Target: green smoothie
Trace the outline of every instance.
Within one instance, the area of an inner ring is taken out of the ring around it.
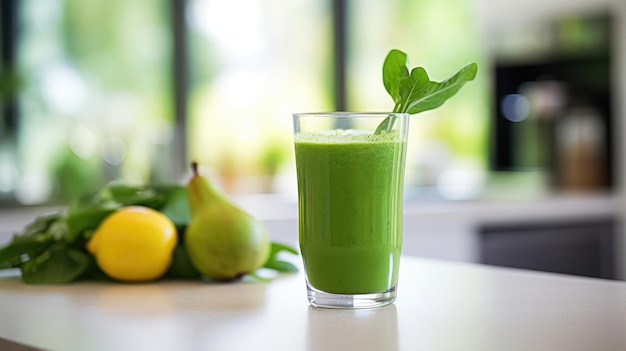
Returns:
[[[401,140],[397,133],[374,135],[363,132],[337,130],[323,133],[299,132],[295,137],[295,147],[299,201],[299,233],[300,245],[308,281],[313,288],[329,293],[342,294],[357,294],[381,292],[396,286],[402,241],[402,199],[406,142]]]

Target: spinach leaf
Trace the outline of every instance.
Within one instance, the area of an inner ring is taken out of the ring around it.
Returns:
[[[183,245],[178,245],[175,250],[173,254],[173,261],[166,275],[167,278],[180,279],[201,279],[201,273],[197,271],[191,262]]]
[[[464,84],[474,79],[478,69],[476,63],[471,63],[463,67],[451,77],[441,82],[431,81],[425,69],[421,67],[416,67],[409,72],[407,64],[407,55],[401,51],[394,49],[389,52],[383,64],[383,81],[385,88],[394,101],[393,113],[401,113],[415,114],[440,107],[444,102],[456,94]],[[391,115],[378,125],[374,134],[391,131],[396,118]]]
[[[63,219],[61,214],[54,214],[41,216],[25,227],[24,232],[14,235],[11,242],[0,249],[0,269],[18,267],[25,261],[40,254],[54,242],[64,235],[60,230],[64,230],[63,224]]]
[[[86,240],[88,240],[93,232],[106,217],[118,209],[115,207],[107,206],[103,208],[89,208],[72,212],[66,217],[67,228],[67,232],[65,236],[65,240],[70,243],[74,243],[81,237]]]
[[[22,234],[19,235],[28,236],[46,231],[54,223],[62,219],[62,213],[53,213],[51,214],[43,215],[38,217],[32,222],[26,226]]]
[[[165,201],[165,197],[161,194],[157,193],[153,187],[145,186],[126,185],[118,182],[108,184],[107,187],[108,191],[112,200],[116,202],[121,206],[126,206],[135,205],[144,206],[152,208],[158,208],[162,206]]]
[[[126,185],[119,183],[110,183],[97,193],[93,198],[70,211],[66,221],[68,226],[65,239],[71,244],[80,238],[88,240],[95,229],[106,217],[121,207],[134,205],[149,207],[162,212],[169,217],[177,226],[187,224],[189,220],[189,211],[187,200],[186,187],[178,185],[142,186]]]
[[[279,259],[279,255],[281,252],[285,252],[297,255],[298,251],[294,248],[287,245],[276,242],[272,242],[271,245],[270,254],[266,262],[263,267],[286,273],[297,272],[298,270],[296,266],[289,262]]]
[[[54,238],[49,234],[45,232],[27,235],[15,235],[10,243],[4,247],[0,249],[0,269],[18,267],[25,261],[39,255],[44,251],[54,242]]]
[[[91,262],[87,253],[75,248],[69,247],[66,243],[59,241],[46,250],[40,255],[32,259],[27,261],[21,266],[22,278],[26,283],[43,284],[52,284],[69,283],[74,281],[80,277],[83,273],[89,269]]]
[[[88,267],[85,271],[79,278],[83,279],[87,279],[99,281],[110,282],[114,282],[115,280],[109,277],[99,268],[97,264],[96,257],[92,255],[88,254],[87,256],[89,261]]]
[[[407,55],[403,52],[395,49],[390,51],[385,60],[383,66],[383,82],[386,89],[393,99],[395,104],[399,104],[401,100],[399,92],[400,84],[401,79],[409,76],[407,65]]]
[[[190,219],[190,211],[187,190],[185,186],[178,186],[165,189],[158,190],[166,194],[166,201],[160,211],[172,220],[173,223],[177,226],[184,226],[188,224]]]
[[[477,64],[471,63],[462,68],[450,78],[439,83],[430,81],[422,83],[424,88],[415,90],[408,98],[406,105],[403,109],[410,114],[415,114],[436,108],[440,106],[447,100],[458,92],[466,82],[473,80],[477,73]],[[429,80],[427,75],[423,68],[417,68],[413,70],[423,70],[422,77],[417,74],[419,78],[415,79]],[[413,79],[413,72],[411,72],[411,79]]]
[[[408,112],[409,108],[413,104],[423,95],[436,88],[437,83],[431,82],[424,68],[420,67],[417,67],[412,70],[410,75],[401,79],[399,83],[400,104],[395,112]]]

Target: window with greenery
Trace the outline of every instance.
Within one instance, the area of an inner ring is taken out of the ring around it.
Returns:
[[[292,169],[293,147],[291,114],[300,111],[333,110],[333,85],[332,20],[328,2],[315,0],[284,1],[268,0],[189,0],[188,13],[190,48],[190,84],[187,142],[190,157],[214,171],[225,190],[231,193],[264,193],[289,190],[284,188],[296,184],[289,180]]]
[[[35,1],[13,1],[17,21],[13,40],[16,53],[13,66],[20,80],[16,88],[18,120],[16,124],[13,157],[5,157],[0,166],[3,170],[2,187],[5,194],[12,193],[20,204],[33,204],[54,201],[66,202],[97,189],[106,182],[116,179],[137,182],[172,178],[167,165],[158,163],[169,151],[173,125],[169,84],[169,71],[171,46],[165,4],[153,1],[95,0]]]
[[[381,81],[381,64],[388,50],[394,47],[407,51],[413,65],[425,66],[434,78],[445,77],[464,63],[482,60],[470,0],[419,1],[397,0],[370,2],[343,0],[305,0],[291,1],[261,0],[120,0],[60,1],[11,0],[3,2],[2,27],[12,32],[3,34],[3,59],[7,64],[0,66],[2,116],[0,130],[0,204],[66,203],[76,197],[96,190],[109,181],[147,182],[180,181],[185,178],[185,166],[192,158],[211,171],[225,189],[232,194],[257,193],[295,193],[295,173],[291,132],[291,113],[307,111],[350,110],[387,110],[392,107]],[[407,186],[428,187],[460,171],[463,176],[480,173],[486,166],[486,83],[484,74],[443,108],[420,115],[412,121],[407,180]]]

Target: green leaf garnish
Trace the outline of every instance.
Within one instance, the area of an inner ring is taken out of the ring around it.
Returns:
[[[440,107],[446,101],[457,93],[465,83],[473,80],[477,73],[478,68],[476,63],[470,63],[459,70],[451,77],[441,82],[431,81],[425,69],[421,67],[412,68],[409,75],[408,56],[400,50],[393,49],[388,54],[383,65],[383,81],[385,88],[394,101],[393,113],[401,113],[415,114]],[[376,128],[375,135],[384,132],[390,132],[395,121],[395,116],[389,116]]]
[[[408,56],[403,52],[395,49],[390,51],[385,60],[383,66],[383,82],[386,89],[393,99],[396,106],[394,106],[394,113],[401,101],[399,89],[401,80],[409,76],[407,64]]]
[[[470,63],[462,68],[450,78],[439,83],[431,81],[423,84],[423,88],[414,90],[407,100],[405,108],[409,114],[413,114],[437,108],[442,105],[448,99],[456,94],[466,82],[471,81],[475,78],[478,69],[476,63]],[[425,70],[419,66],[411,72],[411,81],[417,81],[419,86],[419,80],[424,81],[429,80]],[[415,70],[421,70],[415,74],[416,78],[413,79]]]

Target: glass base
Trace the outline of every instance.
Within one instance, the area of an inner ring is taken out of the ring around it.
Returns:
[[[324,292],[313,288],[307,280],[307,293],[309,302],[312,306],[324,308],[345,309],[361,309],[381,307],[388,305],[394,302],[396,298],[396,286],[382,292],[367,294],[336,294]]]

